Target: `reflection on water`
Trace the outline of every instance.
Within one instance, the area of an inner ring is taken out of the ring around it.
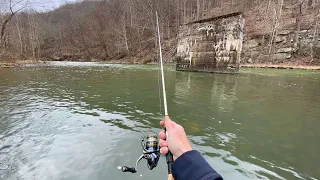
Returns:
[[[218,80],[214,80],[213,78],[213,84],[211,92],[211,97],[212,103],[217,103],[217,107],[218,106],[220,111],[223,112],[229,112],[233,111],[233,104],[236,99],[236,93],[237,81],[236,76],[229,75],[225,75],[224,77],[221,76],[216,79],[220,79]]]
[[[220,171],[225,171],[228,169],[227,177],[238,179],[240,175],[253,179],[286,179],[292,177],[303,179],[314,179],[310,175],[298,172],[286,163],[287,158],[282,155],[283,153],[287,156],[292,153],[296,153],[296,155],[288,157],[295,159],[297,154],[306,152],[303,149],[296,152],[293,144],[300,144],[292,142],[292,137],[283,134],[290,132],[288,125],[299,127],[301,115],[297,116],[291,112],[284,112],[305,109],[314,112],[308,116],[303,118],[313,122],[319,114],[313,106],[319,107],[319,99],[312,102],[312,107],[310,110],[310,105],[306,107],[300,105],[309,99],[304,93],[307,91],[315,92],[313,90],[318,87],[318,80],[308,85],[305,82],[313,78],[312,73],[307,75],[307,78],[298,76],[291,74],[274,78],[268,79],[261,72],[253,74],[249,71],[248,74],[231,75],[188,73],[176,73],[175,94],[174,101],[186,109],[183,115],[179,114],[178,117],[183,120],[182,124],[186,127],[187,131],[198,137],[192,136],[193,145],[199,145],[199,150],[212,157],[220,157],[223,162],[217,163],[212,162],[218,170],[224,162],[232,167],[224,166]],[[292,143],[290,150],[285,147],[280,155],[276,150],[282,145],[278,143],[279,136],[285,138],[288,144]],[[276,133],[278,128],[282,129],[281,135],[272,137],[268,137],[270,133]],[[290,164],[294,164],[300,167],[304,166],[297,160],[289,160]],[[281,121],[289,121],[287,124],[288,129],[284,131]],[[212,149],[205,150],[205,146],[216,147],[221,150],[216,151]],[[281,159],[285,161],[278,161],[279,165],[273,163],[275,157]],[[263,159],[254,158],[253,154],[259,154]],[[274,100],[275,97],[282,98],[284,102]],[[305,136],[303,131],[297,136]],[[316,92],[310,96],[318,97]],[[271,110],[274,114],[268,114]],[[299,103],[294,100],[299,99]],[[318,130],[312,128],[314,132]],[[204,131],[205,135],[201,135]],[[314,150],[309,150],[314,153]],[[317,142],[310,142],[313,144]]]
[[[99,63],[64,63],[58,62],[39,67],[26,67],[18,69],[0,69],[0,160],[0,179],[162,179],[167,178],[165,161],[161,160],[158,167],[151,173],[142,162],[138,174],[123,174],[116,168],[120,165],[133,165],[141,152],[140,141],[143,136],[150,133],[156,133],[160,130],[159,121],[162,116],[160,108],[157,66],[144,66],[110,65]],[[166,78],[169,113],[171,118],[184,126],[194,149],[199,150],[213,167],[227,179],[315,179],[320,177],[318,167],[320,146],[317,140],[320,136],[318,116],[319,117],[320,101],[318,93],[320,77],[320,72],[304,71],[245,70],[241,74],[233,75],[175,72],[173,67],[167,67]]]

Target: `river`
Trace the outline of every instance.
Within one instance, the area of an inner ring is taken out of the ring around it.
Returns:
[[[167,178],[165,158],[162,157],[157,168],[152,171],[148,170],[144,160],[139,165],[139,172],[135,174],[122,173],[116,168],[120,165],[133,165],[141,152],[140,142],[144,135],[160,132],[159,120],[163,117],[159,99],[159,66],[117,65],[111,65],[100,63],[51,62],[43,66],[33,66],[0,70],[0,179],[9,180],[23,179],[60,180],[116,179],[123,180],[128,179],[137,180],[144,179],[163,180]],[[208,162],[226,179],[244,180],[249,179],[320,179],[319,161],[320,143],[320,72],[313,71],[250,69],[242,69],[240,74],[236,75],[178,72],[169,65],[165,70],[169,111],[170,117],[185,128],[193,148],[201,152]]]

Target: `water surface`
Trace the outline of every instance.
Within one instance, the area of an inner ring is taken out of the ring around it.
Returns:
[[[133,165],[141,152],[140,142],[144,135],[158,132],[163,109],[159,100],[159,76],[158,66],[112,65],[97,63],[51,63],[42,67],[35,66],[11,69],[0,69],[0,179],[38,179],[45,180],[66,179],[70,180],[105,179],[151,179],[160,180],[167,179],[165,158],[161,159],[157,168],[152,171],[147,170],[145,161],[141,162],[138,174],[124,174],[116,168],[120,165]],[[226,179],[320,179],[319,161],[320,143],[320,98],[319,94],[320,84],[320,72],[309,71],[281,70],[243,69],[240,75],[175,72],[174,67],[167,67],[165,73],[166,79],[169,113],[172,119],[184,126],[194,149],[200,151],[211,165]]]

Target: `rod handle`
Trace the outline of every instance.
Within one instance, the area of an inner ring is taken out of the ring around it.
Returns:
[[[167,155],[166,154],[166,158],[168,169],[168,175],[171,175],[172,177],[172,163],[174,162],[173,158],[173,154],[169,151]]]
[[[174,180],[174,178],[172,174],[172,163],[174,162],[173,155],[170,151],[166,154],[166,159],[168,167],[168,180]],[[164,127],[166,127],[166,121],[169,120],[169,116],[167,115],[165,115],[164,120]],[[166,128],[164,128],[164,129],[166,133]]]

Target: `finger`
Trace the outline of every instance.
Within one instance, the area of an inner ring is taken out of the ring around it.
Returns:
[[[169,119],[167,119],[165,123],[165,127],[167,131],[169,131],[173,129],[174,129],[174,122]]]
[[[169,116],[165,115],[167,116],[164,116],[164,122],[165,122],[170,119]]]
[[[175,127],[179,125],[174,121],[171,120],[174,126]]]
[[[166,138],[166,134],[164,130],[163,130],[161,131],[160,131],[159,135],[160,139],[161,139],[165,140]]]
[[[163,126],[164,126],[164,121],[160,121],[160,125]]]
[[[160,149],[160,153],[164,155],[168,153],[169,151],[170,150],[166,147],[164,147]]]
[[[168,147],[168,145],[166,141],[162,139],[159,141],[160,147]]]
[[[184,128],[180,125],[176,124],[175,129],[176,129],[181,132],[185,132]]]
[[[171,120],[172,124],[173,124],[173,128],[175,129],[178,128],[176,127],[180,125],[176,123],[176,122]]]

